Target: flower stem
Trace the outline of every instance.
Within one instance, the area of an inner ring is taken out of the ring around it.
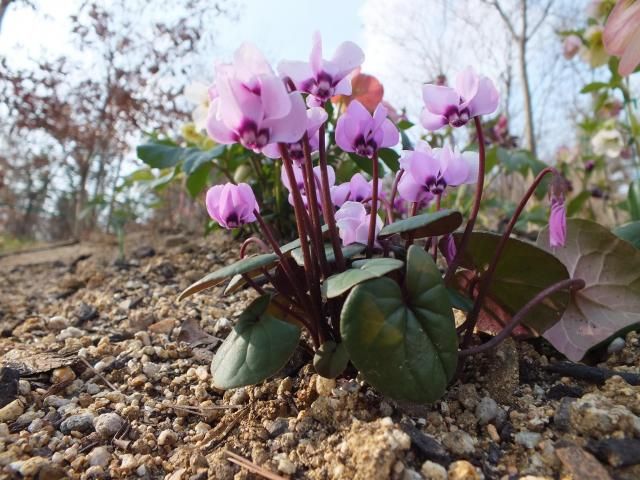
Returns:
[[[345,270],[345,262],[340,243],[340,239],[336,224],[333,206],[330,195],[330,190],[328,178],[328,170],[326,156],[325,133],[326,122],[320,127],[319,134],[319,164],[321,172],[321,194],[323,217],[328,226],[337,267],[340,272]]]
[[[512,332],[523,320],[531,310],[550,296],[559,291],[567,289],[573,291],[581,289],[585,287],[585,281],[581,279],[565,279],[550,286],[541,291],[513,316],[511,320],[497,335],[487,342],[478,346],[465,349],[458,352],[460,357],[481,353],[494,348],[507,338]]]
[[[378,156],[376,151],[372,156],[373,172],[372,174],[373,178],[371,206],[367,250],[366,257],[371,258],[373,251],[377,218],[378,200],[379,174]]]
[[[394,219],[393,210],[395,202],[395,198],[397,194],[399,182],[404,174],[404,169],[400,168],[395,177],[392,185],[392,189],[389,202],[387,215],[389,224],[393,223]]]
[[[477,295],[472,309],[467,316],[465,323],[466,329],[463,346],[467,346],[471,339],[472,334],[476,324],[479,313],[489,289],[494,274],[501,256],[509,238],[518,219],[530,198],[534,193],[536,189],[546,175],[557,171],[552,167],[547,167],[538,174],[520,202],[508,224],[497,246],[492,259],[481,279]]]
[[[455,256],[448,268],[444,278],[445,285],[449,285],[460,263],[467,246],[477,218],[480,208],[484,185],[485,169],[486,158],[484,137],[480,117],[474,117],[474,122],[476,129],[478,144],[479,158],[478,175],[473,207],[459,245]]]

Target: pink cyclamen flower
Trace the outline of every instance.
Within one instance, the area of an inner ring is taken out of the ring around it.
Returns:
[[[387,117],[387,109],[380,103],[372,115],[359,101],[355,100],[350,103],[345,112],[338,118],[335,136],[336,142],[341,149],[346,152],[353,152],[361,156],[372,158],[378,149],[396,145],[399,140],[399,133],[396,127]]]
[[[492,113],[497,109],[499,97],[497,90],[491,80],[486,77],[476,75],[473,68],[469,67],[457,74],[455,88],[430,84],[423,85],[423,99],[425,106],[421,115],[421,122],[426,129],[434,131],[448,124],[454,127],[459,127],[464,125],[471,119],[479,115]]]
[[[477,152],[460,152],[453,150],[448,146],[441,148],[431,149],[427,142],[418,142],[414,151],[404,151],[400,163],[405,172],[398,185],[398,192],[406,200],[412,202],[423,202],[428,201],[434,197],[443,194],[447,186],[458,186],[464,184],[473,183],[477,180],[479,156]]]
[[[369,202],[372,197],[372,181],[367,181],[363,175],[359,173],[357,173],[352,176],[351,180],[331,188],[331,196],[333,204],[338,207],[345,203],[347,200],[357,202]]]
[[[280,75],[288,77],[292,80],[298,90],[310,94],[307,100],[308,106],[321,106],[334,95],[351,95],[352,89],[349,74],[362,64],[364,60],[364,53],[354,42],[345,42],[339,45],[331,60],[323,60],[322,55],[322,43],[320,35],[317,31],[313,38],[313,46],[308,63],[299,61],[284,61],[279,64],[278,69]]]
[[[563,199],[553,198],[551,202],[549,224],[549,243],[551,247],[564,247],[566,242],[566,211]]]
[[[339,231],[339,235],[344,245],[355,243],[367,244],[371,215],[367,213],[365,206],[361,202],[346,201],[335,214],[336,221]],[[382,219],[376,214],[376,225],[375,236],[378,234],[383,225]]]
[[[563,52],[564,58],[568,60],[573,58],[579,51],[582,47],[583,43],[580,37],[574,34],[566,36],[563,43]]]
[[[309,141],[310,153],[317,151],[319,147],[319,133],[320,127],[327,121],[327,112],[322,108],[318,107],[314,107],[307,110],[306,129]],[[290,158],[299,165],[303,162],[304,158],[303,142],[301,138],[299,141],[287,144],[287,148]],[[269,158],[280,158],[280,150],[278,144],[273,143],[266,146],[261,152]]]
[[[237,185],[230,183],[213,186],[207,191],[206,198],[206,208],[211,218],[216,221],[223,227],[227,229],[236,228],[248,223],[256,221],[254,210],[258,211],[258,205],[251,187],[245,183],[241,183]]]
[[[217,96],[210,103],[207,129],[209,136],[217,142],[223,144],[241,143],[245,147],[259,153],[269,143],[291,143],[299,141],[304,134],[306,122],[306,109],[301,95],[296,92],[288,93],[282,80],[276,76],[260,52],[252,44],[244,44],[235,52],[233,64],[217,66],[215,89]]]
[[[621,76],[626,76],[631,74],[640,63],[640,1],[636,0],[618,0],[618,1],[608,18],[603,33],[603,42],[607,53],[620,57],[619,72]]]

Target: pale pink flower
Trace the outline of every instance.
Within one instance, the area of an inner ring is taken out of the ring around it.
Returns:
[[[608,18],[604,28],[603,41],[607,53],[620,57],[619,72],[621,76],[627,76],[631,74],[640,63],[640,1],[634,0],[618,0],[618,1]]]
[[[241,183],[237,185],[230,183],[213,186],[207,191],[206,198],[206,208],[211,218],[217,222],[224,228],[229,229],[236,228],[248,223],[256,221],[254,210],[258,211],[258,205],[251,187],[245,183]]]
[[[399,133],[396,127],[387,117],[387,109],[380,103],[372,115],[359,101],[355,100],[350,103],[345,112],[339,118],[337,122],[335,138],[337,144],[344,152],[353,152],[361,156],[371,158],[379,149],[396,145],[399,140]]]
[[[346,201],[335,214],[336,221],[339,231],[339,235],[344,245],[355,243],[367,244],[368,238],[368,234],[371,218],[363,204],[359,202]],[[382,219],[376,214],[376,223],[375,234],[376,238],[383,225]]]

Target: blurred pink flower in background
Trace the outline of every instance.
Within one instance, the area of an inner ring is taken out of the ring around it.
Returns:
[[[618,1],[608,18],[604,28],[603,39],[604,47],[609,54],[620,57],[619,72],[621,76],[627,76],[631,74],[640,63],[640,1],[636,0],[618,0]]]
[[[563,43],[563,54],[566,59],[572,59],[584,45],[580,37],[574,34],[566,36]]]
[[[361,202],[346,201],[336,213],[335,217],[339,231],[339,235],[344,245],[355,243],[367,244],[371,215],[367,213],[365,206]],[[375,235],[376,237],[383,225],[382,219],[377,215],[376,222]]]
[[[230,183],[213,186],[207,191],[206,198],[206,208],[211,218],[217,222],[224,228],[229,229],[236,228],[248,223],[256,221],[254,210],[258,210],[258,205],[251,187],[245,183],[241,183],[237,185]]]
[[[337,96],[331,99],[335,102],[343,102],[347,106],[354,100],[358,100],[369,112],[373,112],[380,102],[382,102],[384,94],[384,88],[377,78],[372,75],[362,73],[358,67],[351,78],[352,91],[350,95]]]

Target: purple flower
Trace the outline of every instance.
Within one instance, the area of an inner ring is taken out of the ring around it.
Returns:
[[[327,121],[327,112],[322,108],[318,107],[314,107],[307,110],[306,130],[309,140],[311,153],[318,150],[319,144],[319,129]],[[304,159],[304,152],[302,138],[299,141],[287,144],[287,149],[290,157],[296,164],[300,165]],[[269,158],[280,158],[280,151],[277,143],[273,143],[266,146],[261,152]]]
[[[217,95],[211,102],[207,124],[208,135],[217,142],[223,144],[240,143],[247,148],[259,152],[270,143],[291,143],[299,141],[304,134],[306,122],[306,109],[301,95],[296,92],[288,93],[283,82],[274,73],[259,51],[252,44],[244,44],[235,52],[233,65],[222,65],[217,68],[215,88]]]
[[[331,60],[323,60],[322,55],[322,44],[320,34],[316,32],[313,38],[313,45],[309,62],[293,61],[280,62],[278,69],[280,75],[289,77],[294,83],[298,90],[310,94],[307,100],[308,106],[321,106],[334,95],[350,95],[352,91],[349,74],[364,62],[364,52],[354,42],[345,42],[339,45]]]
[[[447,262],[447,264],[451,264],[457,253],[457,247],[453,235],[449,234],[443,238],[442,243],[443,247],[441,250]]]
[[[237,185],[230,183],[213,186],[207,191],[206,198],[206,207],[208,212],[212,219],[216,221],[223,227],[227,229],[236,228],[248,223],[256,221],[254,210],[258,210],[258,205],[251,187],[245,183],[241,183]]]
[[[371,215],[367,213],[365,206],[361,202],[346,201],[335,214],[336,221],[339,231],[339,235],[344,245],[355,243],[367,244],[369,227]],[[377,235],[383,225],[382,219],[376,214],[376,226],[375,235]]]
[[[549,222],[549,241],[551,247],[564,247],[566,240],[566,211],[563,200],[554,198],[551,201],[551,206]]]
[[[308,194],[305,187],[303,167],[293,164],[293,171],[297,187],[301,194],[304,205],[307,207],[308,203]],[[321,171],[319,165],[313,168],[314,177],[316,185],[316,194],[319,205],[321,202],[320,192],[321,190]],[[332,188],[335,183],[335,172],[332,166],[327,166],[327,175],[330,188]],[[291,192],[291,184],[284,168],[281,172],[281,180],[289,192]],[[294,205],[292,193],[289,193],[288,200],[291,205]]]
[[[422,112],[421,119],[423,125],[426,129],[434,131],[448,124],[456,128],[464,125],[471,119],[479,115],[493,113],[498,105],[498,93],[492,81],[486,77],[478,77],[470,66],[457,75],[455,88],[429,84],[423,86],[423,99],[425,106]]]
[[[370,202],[372,195],[372,181],[367,181],[363,175],[359,173],[355,173],[349,181],[331,188],[331,196],[333,204],[339,208],[346,200],[357,202]]]
[[[399,140],[399,132],[392,122],[387,117],[387,110],[382,104],[378,105],[372,116],[366,108],[358,101],[354,100],[348,106],[345,113],[340,116],[337,122],[335,138],[338,145],[344,152],[354,152],[361,156],[372,158],[379,148],[395,146]]]
[[[477,172],[478,156],[477,152],[465,152],[461,153],[446,146],[442,148],[431,149],[427,142],[418,142],[414,151],[404,151],[400,163],[405,172],[398,185],[398,193],[406,200],[412,202],[423,202],[428,201],[434,197],[443,194],[447,186],[456,186],[475,182],[477,178]]]

